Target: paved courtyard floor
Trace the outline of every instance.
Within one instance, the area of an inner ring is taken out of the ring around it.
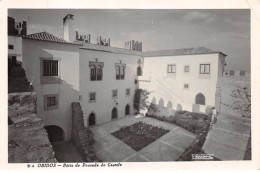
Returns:
[[[94,134],[95,141],[94,148],[96,152],[97,157],[106,162],[135,162],[170,161],[174,161],[178,159],[182,154],[190,145],[195,139],[196,135],[176,125],[165,122],[160,121],[152,118],[146,117],[142,117],[136,118],[133,114],[104,124],[92,127],[91,129]],[[110,134],[118,130],[122,127],[131,125],[139,121],[159,127],[161,127],[170,131],[147,146],[137,152],[130,147],[119,139]]]
[[[250,119],[232,115],[228,115],[220,114],[217,119],[217,121],[209,132],[203,147],[203,150],[208,154],[213,154],[217,158],[221,160],[238,160],[251,159],[250,141],[251,121]]]

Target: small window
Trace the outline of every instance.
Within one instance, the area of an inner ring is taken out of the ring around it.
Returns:
[[[58,76],[58,60],[43,60],[43,76]]]
[[[44,95],[44,111],[48,111],[50,110],[57,109],[58,107],[59,95],[57,94],[47,94],[49,95]]]
[[[90,92],[89,95],[89,102],[95,102],[96,100],[96,93],[94,92]]]
[[[168,65],[167,70],[168,73],[176,73],[176,65]]]
[[[200,74],[210,74],[210,64],[200,64]]]
[[[185,66],[184,68],[184,72],[189,72],[189,66]]]
[[[140,66],[138,66],[137,69],[137,76],[142,76],[142,70]]]
[[[52,97],[47,97],[47,106],[55,106],[56,104],[56,97],[54,96]]]
[[[128,89],[130,88],[126,89],[126,96],[129,96],[130,94],[130,89]]]
[[[14,46],[12,45],[8,45],[8,49],[14,49]]]
[[[184,88],[187,89],[189,88],[189,84],[184,84]]]
[[[240,76],[245,76],[245,71],[240,71]]]
[[[234,76],[234,71],[232,70],[230,70],[230,76]]]
[[[116,98],[118,95],[118,90],[112,90],[112,98]]]

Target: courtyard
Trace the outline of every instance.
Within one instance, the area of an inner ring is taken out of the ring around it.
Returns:
[[[186,148],[188,148],[195,139],[196,135],[176,125],[154,119],[155,118],[143,117],[136,117],[132,115],[125,117],[108,122],[104,124],[92,127],[91,129],[94,134],[95,141],[94,146],[96,153],[97,157],[105,162],[142,162],[165,161],[175,161],[182,155]],[[169,131],[146,146],[141,149],[137,151],[132,148],[112,134],[120,129],[121,127],[133,125],[138,122],[141,122]]]

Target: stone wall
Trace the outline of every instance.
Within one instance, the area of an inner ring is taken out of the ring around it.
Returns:
[[[29,163],[52,162],[57,162],[54,156],[54,152],[49,140],[48,135],[44,127],[43,121],[37,116],[36,111],[36,104],[37,96],[35,92],[28,92],[24,93],[13,93],[8,95],[8,116],[11,124],[8,127],[8,163]]]
[[[232,77],[228,76],[230,77],[224,77],[220,78],[217,85],[216,98],[216,108],[218,112],[223,114],[232,115],[242,116],[241,112],[238,110],[234,110],[232,107],[236,101],[241,101],[241,99],[235,98],[231,96],[232,92],[240,88],[241,89],[247,88],[244,90],[248,93],[247,94],[251,96],[251,86],[250,77]]]
[[[72,139],[77,148],[79,149],[81,153],[84,160],[84,161],[89,162],[96,162],[101,161],[96,157],[95,152],[93,146],[94,141],[93,134],[89,129],[84,126],[83,112],[81,106],[79,102],[75,102],[73,103],[72,104]]]

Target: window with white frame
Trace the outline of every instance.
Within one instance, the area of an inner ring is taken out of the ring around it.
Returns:
[[[210,74],[210,64],[200,64],[200,74]]]
[[[50,97],[47,97],[47,106],[55,106],[56,104],[56,97],[54,96]]]
[[[116,89],[117,90],[112,90],[112,98],[117,98],[118,94],[118,90]]]
[[[58,60],[43,60],[43,76],[58,76]]]
[[[189,70],[189,66],[184,66],[184,72],[189,72],[190,68]]]
[[[176,73],[176,65],[174,64],[168,64],[167,69],[167,73],[171,74],[172,73]]]
[[[95,102],[96,100],[96,93],[94,92],[90,92],[89,95],[89,102]]]
[[[44,95],[44,111],[46,111],[56,109],[58,108],[58,98],[59,100],[58,94],[47,94],[49,95]]]

